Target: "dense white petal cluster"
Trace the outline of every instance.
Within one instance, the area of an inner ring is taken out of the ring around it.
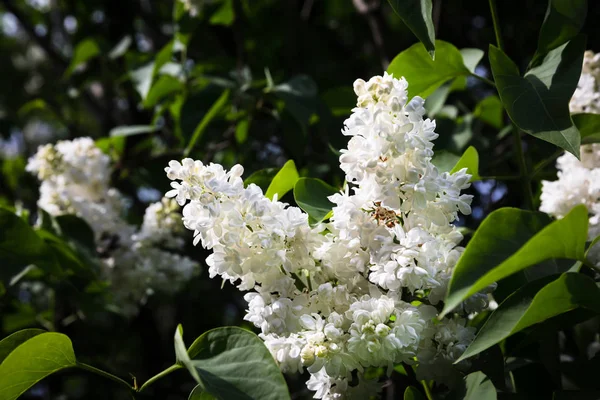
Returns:
[[[577,87],[570,102],[570,109],[572,113],[600,113],[600,53],[596,54],[589,50],[585,52],[582,71]]]
[[[190,259],[160,248],[175,250],[182,248],[184,240],[176,235],[182,231],[179,207],[174,200],[165,198],[160,202],[150,205],[146,210],[143,223],[139,229],[125,221],[126,200],[118,191],[110,186],[111,159],[99,149],[91,138],[79,138],[71,141],[59,141],[54,145],[48,144],[40,147],[35,155],[28,161],[27,170],[36,174],[41,181],[39,207],[52,215],[74,214],[85,220],[94,231],[99,254],[102,260],[102,274],[111,284],[116,303],[126,315],[135,315],[140,303],[154,290],[175,292],[198,271],[198,263]]]
[[[595,143],[581,146],[580,151],[580,160],[571,154],[566,152],[558,158],[556,163],[558,180],[554,181],[542,181],[542,189],[540,210],[556,218],[563,218],[572,208],[583,203],[587,208],[590,216],[588,237],[590,241],[600,234],[600,144]],[[570,103],[570,113],[587,113],[600,114],[600,54],[595,54],[589,50],[585,52],[582,72],[578,87],[573,96]],[[588,255],[595,264],[600,265],[600,247],[596,245]]]
[[[369,398],[377,394],[381,387],[361,375],[368,367],[386,367],[389,373],[397,363],[417,364],[419,374],[444,379],[449,373],[435,374],[451,366],[473,338],[473,329],[466,327],[465,319],[451,317],[438,321],[437,304],[443,297],[452,271],[463,249],[458,246],[463,237],[452,224],[460,213],[470,214],[471,196],[460,193],[470,184],[466,168],[454,174],[440,173],[432,163],[435,122],[424,118],[423,99],[416,97],[407,103],[407,81],[384,74],[367,81],[357,80],[353,85],[359,101],[341,133],[350,137],[347,149],[342,150],[340,163],[348,184],[344,191],[329,198],[335,205],[329,222],[310,227],[307,215],[297,208],[265,197],[260,188],[251,183],[245,188],[241,177],[243,170],[238,164],[227,172],[222,166],[189,159],[170,162],[166,170],[173,189],[165,195],[176,199],[183,208],[183,225],[194,232],[195,242],[214,252],[207,259],[211,278],[218,275],[244,290],[248,308],[245,318],[261,330],[261,336],[284,372],[297,372],[306,368],[311,375],[307,385],[320,399]]]

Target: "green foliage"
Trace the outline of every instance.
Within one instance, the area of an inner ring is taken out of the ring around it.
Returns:
[[[179,327],[176,333],[176,352],[178,363],[185,365],[195,379],[201,386],[205,392],[217,398],[228,399],[289,399],[289,393],[284,378],[270,353],[261,340],[253,333],[237,327],[224,327],[211,330],[198,337],[186,351],[181,336],[183,330]]]
[[[96,41],[88,38],[77,44],[73,56],[69,65],[67,69],[64,74],[64,77],[67,78],[81,65],[98,56],[101,52],[101,51]]]
[[[26,329],[24,330],[18,331],[1,340],[0,343],[0,366],[4,360],[13,350],[26,341],[30,339],[35,336],[40,335],[46,331],[39,329]]]
[[[600,142],[600,115],[596,114],[573,114],[572,118],[575,125],[579,131],[581,136],[581,140],[582,144],[596,143]]]
[[[554,258],[564,258],[576,260],[583,260],[588,227],[587,209],[583,206],[577,206],[561,220],[550,222],[548,217],[542,213],[509,208],[500,209],[491,213],[482,223],[467,246],[454,271],[447,293],[443,314],[448,313],[468,297],[494,283],[539,262]]]
[[[265,194],[266,198],[272,199],[277,193],[278,199],[281,199],[285,194],[291,190],[293,190],[296,183],[300,177],[293,160],[288,160],[273,178]]]
[[[496,400],[497,396],[496,389],[490,379],[486,375],[481,372],[475,372],[466,376],[460,386],[456,390],[454,398],[464,400]]]
[[[435,33],[432,18],[432,0],[388,0],[395,12],[401,17],[402,21],[406,24],[425,47],[433,60],[435,57]]]
[[[412,386],[410,386],[405,389],[404,396],[403,395],[404,400],[425,400],[425,398],[421,393],[419,390]]]
[[[464,168],[467,168],[467,173],[472,174],[471,181],[480,180],[479,171],[479,155],[476,149],[472,146],[467,148],[467,149],[456,163],[450,172],[450,173],[454,173]]]
[[[14,400],[35,384],[46,377],[58,371],[76,366],[75,356],[70,339],[62,333],[46,332],[30,337],[13,350],[0,365],[0,400]]]
[[[514,334],[530,326],[567,312],[579,307],[587,309],[600,314],[600,290],[593,279],[578,273],[565,273],[558,277],[553,276],[543,279],[532,281],[512,294],[499,305],[479,331],[475,339],[459,360],[465,359],[473,356]]]
[[[396,77],[405,77],[409,83],[408,92],[409,99],[415,96],[427,97],[440,86],[451,79],[463,76],[467,76],[471,74],[470,70],[465,66],[465,62],[461,53],[456,47],[449,43],[437,39],[436,44],[436,58],[432,59],[422,44],[418,43],[401,52],[393,59],[386,71]]]
[[[200,140],[203,134],[207,127],[211,122],[217,115],[227,104],[229,96],[229,91],[225,90],[204,116],[200,122],[195,129],[189,142],[184,152],[185,156],[189,155],[198,140]]]
[[[300,178],[296,183],[294,187],[294,198],[298,206],[309,215],[309,221],[314,222],[319,222],[325,219],[330,215],[333,204],[327,198],[339,191],[321,180],[313,178]]]
[[[500,97],[512,121],[521,129],[527,133],[558,146],[579,157],[580,134],[570,117],[568,103],[577,85],[581,71],[583,53],[585,48],[585,39],[579,36],[549,52],[540,64],[526,72],[524,76],[520,75],[517,67],[511,59],[501,50],[490,44],[490,62]]]

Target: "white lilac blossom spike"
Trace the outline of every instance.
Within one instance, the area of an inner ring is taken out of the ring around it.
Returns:
[[[88,223],[94,232],[101,260],[101,276],[110,282],[114,300],[124,314],[131,316],[136,314],[140,305],[152,291],[172,293],[177,291],[198,272],[198,263],[188,258],[169,251],[162,250],[159,246],[179,251],[183,246],[181,216],[177,203],[171,199],[165,199],[149,206],[146,210],[142,227],[138,228],[126,222],[123,215],[126,208],[126,202],[123,195],[110,186],[111,159],[99,149],[91,138],[84,137],[68,141],[60,141],[53,145],[49,144],[41,146],[27,164],[27,170],[36,174],[41,181],[39,207],[54,216],[69,214],[77,215]]]
[[[470,214],[471,196],[460,193],[469,186],[470,175],[464,169],[453,174],[439,172],[432,163],[435,122],[424,118],[423,100],[417,96],[407,103],[407,81],[385,74],[366,81],[358,80],[353,85],[359,100],[341,133],[350,137],[347,149],[341,151],[340,163],[349,184],[345,190],[329,198],[335,205],[329,222],[311,228],[307,215],[297,208],[265,197],[260,188],[252,183],[245,188],[241,177],[243,170],[238,164],[228,171],[218,164],[206,165],[196,160],[171,161],[166,169],[172,188],[166,195],[183,205],[183,224],[194,233],[195,242],[214,252],[206,259],[211,277],[218,276],[235,284],[244,292],[248,306],[245,318],[261,330],[260,335],[284,372],[293,373],[307,369],[311,376],[306,385],[320,399],[369,398],[381,391],[381,386],[362,377],[366,367],[385,367],[389,373],[400,361],[416,365],[419,376],[450,379],[454,376],[445,371],[461,354],[473,338],[474,331],[459,315],[437,321],[439,305],[454,267],[463,249],[457,246],[463,237],[452,223],[462,214]],[[486,308],[485,301],[476,303]]]

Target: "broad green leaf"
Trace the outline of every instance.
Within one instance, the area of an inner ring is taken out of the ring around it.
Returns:
[[[459,50],[462,56],[464,64],[473,75],[477,66],[482,59],[484,55],[484,51],[480,49],[474,48],[464,48]]]
[[[468,297],[494,283],[526,268],[552,258],[578,260],[583,261],[588,227],[588,213],[585,206],[581,205],[572,209],[563,219],[552,222],[544,213],[527,211],[511,208],[503,208],[493,212],[484,220],[471,239],[453,272],[449,285],[442,316],[448,313]]]
[[[470,75],[469,69],[465,66],[462,54],[456,47],[447,42],[436,40],[436,54],[435,61],[431,58],[421,43],[417,43],[400,53],[393,59],[388,68],[387,72],[394,75],[396,78],[405,77],[409,84],[408,89],[408,98],[410,99],[415,96],[427,97],[436,89],[443,84],[453,78]]]
[[[332,209],[333,205],[328,199],[328,197],[338,192],[338,190],[319,179],[311,178],[300,178],[294,187],[294,197],[297,205],[309,215],[310,219],[316,222],[322,221],[328,216]]]
[[[73,53],[73,56],[69,65],[64,74],[64,77],[67,78],[81,65],[99,55],[101,51],[96,41],[89,38],[85,39],[77,44]]]
[[[587,144],[596,143],[600,142],[600,114],[573,114],[572,117],[574,123],[580,132],[582,144]]]
[[[501,129],[504,125],[503,118],[504,111],[502,103],[498,96],[492,95],[485,98],[478,103],[475,108],[473,115],[475,117],[497,129]]]
[[[592,279],[582,274],[576,273],[566,273],[557,277],[549,277],[552,282],[548,283],[549,278],[533,281],[519,289],[504,300],[488,319],[466,351],[457,361],[457,362],[475,355],[523,329],[579,307],[585,308],[600,314],[600,290]]]
[[[130,125],[128,126],[119,126],[114,128],[109,132],[109,136],[112,137],[126,136],[130,136],[148,133],[154,132],[158,129],[154,126],[150,125]]]
[[[215,400],[216,398],[212,395],[205,391],[202,385],[200,384],[193,389],[188,398],[188,400]]]
[[[467,375],[456,390],[456,395],[450,398],[458,400],[497,400],[497,392],[491,380],[484,374],[478,371]]]
[[[394,10],[406,25],[415,35],[425,47],[431,58],[435,58],[436,43],[435,38],[435,32],[432,19],[432,0],[388,0]]]
[[[278,172],[280,170],[277,168],[267,168],[257,171],[256,171],[244,180],[244,186],[246,187],[250,184],[254,184],[260,187],[263,191],[265,193],[269,187],[271,182]]]
[[[183,329],[180,323],[176,330],[174,338],[174,342],[176,359],[176,364],[180,365],[188,369],[189,372],[195,380],[196,382],[201,383],[201,381],[197,371],[196,370],[193,365],[187,349],[183,340]]]
[[[252,332],[236,327],[224,327],[211,330],[203,334],[189,347],[188,352],[192,364],[199,376],[205,391],[220,399],[235,399],[278,400],[290,399],[288,389],[282,374],[271,354],[262,341]]]
[[[311,116],[317,111],[318,89],[316,84],[312,78],[306,75],[299,75],[294,77],[287,81],[274,87],[269,91],[285,102],[285,107],[302,128],[303,132],[307,131]]]
[[[426,399],[420,391],[416,388],[412,386],[408,386],[410,387],[407,387],[404,393],[403,399],[406,400],[426,400]]]
[[[54,217],[54,219],[60,230],[60,235],[65,238],[72,240],[92,251],[96,250],[94,232],[86,221],[74,215],[62,215]]]
[[[479,156],[477,150],[473,146],[469,146],[455,165],[449,173],[454,173],[464,168],[468,169],[467,173],[472,175],[471,181],[475,181],[481,179],[478,172],[479,170]]]
[[[66,335],[52,332],[46,332],[33,337],[21,344],[8,355],[0,365],[0,400],[14,400],[42,379],[58,371],[76,366],[76,360],[71,341]]]
[[[150,62],[130,72],[129,75],[136,89],[142,100],[145,100],[149,92],[151,87],[155,69],[155,62]]]
[[[178,79],[170,75],[161,75],[157,80],[152,86],[147,96],[143,101],[144,107],[149,108],[154,106],[162,99],[174,93],[178,93],[183,90],[183,86],[182,82]],[[176,65],[174,64],[168,64],[171,65]],[[162,71],[166,66],[163,67]]]
[[[583,55],[585,48],[585,37],[578,36],[567,43],[549,52],[542,61],[540,65],[528,71],[524,76],[520,76],[517,66],[504,52],[494,46],[490,45],[490,63],[501,100],[511,119],[518,127],[527,133],[564,149],[579,158],[580,136],[579,132],[571,119],[569,111],[569,101],[574,92],[581,72]]]
[[[432,159],[432,163],[437,167],[440,172],[450,172],[454,167],[460,159],[461,157],[455,154],[445,150],[442,150],[435,152],[434,156]]]
[[[7,282],[12,276],[17,274],[20,270],[28,265],[42,261],[48,256],[48,248],[44,242],[28,224],[19,217],[10,211],[0,208],[0,258],[1,262],[0,273],[0,280]]]
[[[202,136],[204,132],[211,122],[228,103],[230,91],[229,90],[225,90],[205,114],[202,119],[196,127],[188,144],[183,155],[187,156],[189,155],[196,143]]]
[[[427,116],[432,119],[442,108],[444,106],[448,96],[450,94],[452,85],[451,83],[446,83],[439,87],[434,92],[429,95],[425,101],[424,106],[427,111]]]
[[[111,50],[108,55],[108,57],[112,60],[116,59],[124,55],[130,47],[133,42],[131,35],[125,35]]]
[[[549,0],[545,18],[540,31],[537,50],[532,60],[531,65],[536,66],[543,58],[547,54],[552,50],[564,44],[575,37],[579,34],[585,22],[588,8],[587,0]]]
[[[280,200],[286,193],[293,189],[296,183],[300,177],[293,160],[288,160],[273,178],[266,192],[265,196],[270,199],[274,199],[275,193]]]
[[[33,337],[46,332],[41,329],[25,329],[16,332],[6,337],[0,341],[0,366],[4,360],[13,350],[26,341]]]

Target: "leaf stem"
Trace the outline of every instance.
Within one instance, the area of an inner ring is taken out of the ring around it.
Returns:
[[[75,367],[85,370],[114,381],[118,383],[127,387],[131,391],[135,390],[133,386],[126,381],[116,376],[92,366],[81,362],[77,362]]]
[[[503,43],[501,35],[500,27],[497,10],[496,4],[496,0],[489,0],[489,5],[493,23],[496,38],[496,42],[499,49],[502,50],[503,48]]]
[[[525,197],[527,208],[534,211],[534,200],[532,191],[531,186],[531,181],[527,169],[527,167],[522,145],[520,131],[515,125],[513,129],[514,147],[514,151],[519,167],[521,179],[522,188]]]
[[[471,76],[491,86],[495,88],[496,86],[494,82],[489,79],[479,75],[472,73],[471,72]]]
[[[424,389],[426,396],[428,400],[432,400],[434,399],[428,382],[424,380],[422,380],[421,383]]]
[[[183,368],[180,364],[175,364],[170,367],[164,370],[146,381],[146,382],[136,391],[141,392],[146,388],[156,381],[162,378],[179,369]]]

